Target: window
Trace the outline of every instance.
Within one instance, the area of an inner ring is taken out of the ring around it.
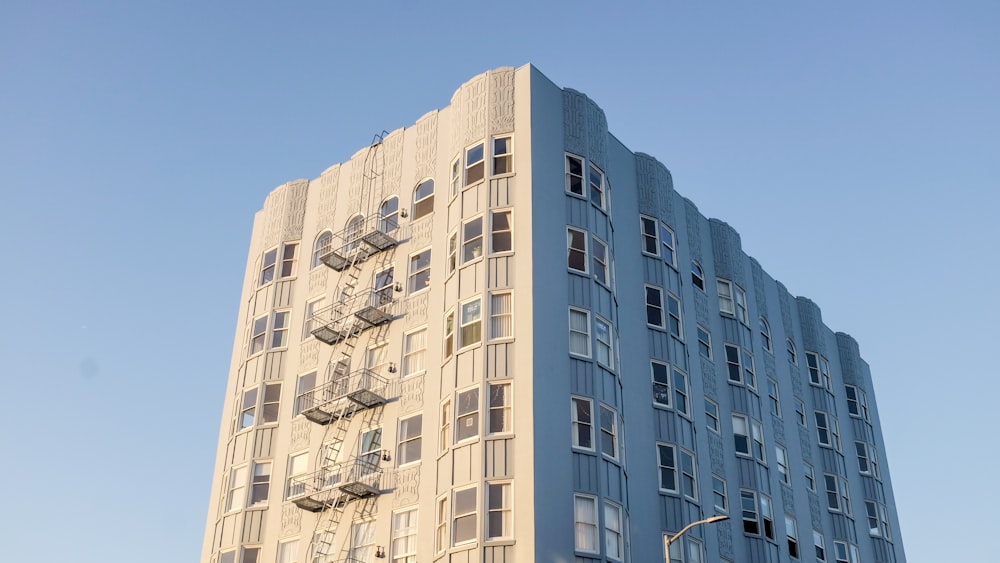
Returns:
[[[697,325],[698,350],[700,355],[705,358],[711,360],[712,356],[711,336],[710,332],[701,325]]]
[[[824,562],[826,561],[825,554],[825,543],[823,535],[814,529],[813,534],[814,540],[815,554],[817,561]]]
[[[601,209],[605,209],[606,204],[604,180],[604,176],[603,172],[591,163],[589,169],[589,177],[590,197],[591,201]]]
[[[451,167],[451,193],[453,197],[459,193],[461,186],[461,158],[459,157],[454,160]]]
[[[781,483],[791,486],[789,472],[787,451],[783,446],[775,444],[775,452],[777,467]]]
[[[508,433],[513,431],[513,424],[511,400],[511,385],[507,383],[488,384],[489,396],[489,403],[488,407],[489,419],[489,433],[493,434],[504,433]]]
[[[347,242],[346,247],[346,251],[347,255],[352,257],[358,255],[358,250],[362,245],[362,238],[364,231],[364,217],[360,214],[351,218],[347,224],[344,233],[344,238]]]
[[[268,315],[264,315],[253,320],[251,336],[249,346],[249,354],[252,355],[262,351],[265,346],[268,321]]]
[[[430,279],[431,253],[431,249],[427,249],[423,251],[410,256],[409,261],[408,292],[412,294],[425,289],[429,287]]]
[[[824,474],[828,505],[831,512],[841,512],[847,515],[851,515],[851,509],[848,484],[846,478],[831,474]]]
[[[604,509],[605,541],[605,546],[606,554],[609,559],[622,560],[624,549],[623,533],[622,510],[620,506],[609,502],[605,502]]]
[[[796,413],[798,422],[800,426],[807,427],[807,420],[805,412],[805,405],[800,399],[796,398],[794,400]]]
[[[719,512],[724,513],[728,513],[727,486],[725,480],[721,477],[713,473],[712,478],[713,498],[714,508]]]
[[[297,538],[289,541],[280,542],[278,545],[277,554],[277,563],[299,563],[298,552],[299,542]]]
[[[478,144],[465,150],[465,186],[469,186],[484,179],[484,142]]]
[[[743,368],[741,362],[741,355],[739,347],[729,344],[725,344],[726,357],[728,378],[730,382],[737,383],[743,383]]]
[[[660,491],[675,493],[679,492],[678,473],[676,450],[674,446],[665,444],[657,443],[657,451],[659,475],[659,487]]]
[[[851,563],[849,559],[847,544],[846,542],[838,541],[835,540],[833,543],[834,547],[834,551],[835,559],[836,563]]]
[[[275,311],[273,315],[272,335],[270,348],[280,348],[287,346],[287,337],[290,315],[290,311]]]
[[[718,278],[717,283],[717,288],[719,300],[719,306],[720,312],[731,315],[735,315],[735,310],[732,287],[732,282]]]
[[[774,379],[767,378],[769,405],[771,414],[780,418],[781,416],[780,400],[777,383]]]
[[[577,551],[592,553],[599,553],[598,536],[597,498],[581,495],[574,495],[575,546]]]
[[[645,285],[646,316],[646,321],[648,326],[662,329],[665,328],[663,313],[663,306],[662,289],[653,286]]]
[[[512,223],[511,219],[512,215],[510,210],[491,211],[491,251],[494,253],[512,252]]]
[[[293,416],[297,416],[305,409],[313,406],[312,396],[312,392],[316,385],[316,372],[312,372],[298,376],[296,386],[296,399],[293,411]]]
[[[797,524],[795,520],[786,514],[785,517],[785,524],[788,552],[790,557],[795,558],[799,558],[799,552],[797,530]]]
[[[609,286],[610,282],[608,264],[608,250],[606,244],[596,237],[593,237],[593,268],[595,279],[604,286]]]
[[[765,450],[763,436],[763,432],[761,423],[755,420],[751,419],[750,423],[754,449],[754,457],[762,463],[766,462]]]
[[[406,377],[421,373],[425,370],[425,365],[426,339],[427,333],[426,329],[421,329],[404,335],[403,342],[402,376]]]
[[[228,552],[221,553],[219,559],[219,563],[235,563],[236,553],[235,551],[230,551]]]
[[[670,394],[669,373],[667,364],[656,361],[651,361],[651,367],[653,387],[653,401],[655,405],[666,407],[670,407]]]
[[[852,385],[847,385],[845,388],[847,397],[848,411],[851,416],[861,418],[866,421],[870,421],[866,393],[860,389]]]
[[[477,500],[478,494],[477,489],[474,487],[455,491],[453,498],[453,544],[456,545],[476,540],[477,534]]]
[[[269,283],[274,280],[278,249],[275,248],[265,252],[261,269],[258,286],[262,286]]]
[[[794,365],[797,365],[797,353],[796,348],[794,342],[790,339],[786,339],[786,346],[787,358],[789,362]]]
[[[572,155],[566,155],[566,191],[571,194],[582,197],[584,197],[583,168],[583,159]]]
[[[270,383],[263,386],[263,393],[261,413],[261,424],[265,424],[274,423],[278,421],[281,391],[281,383]]]
[[[451,275],[455,270],[457,265],[458,245],[457,240],[458,234],[457,231],[451,234],[449,238],[448,249],[448,274]]]
[[[311,265],[312,268],[316,268],[322,265],[323,263],[321,259],[332,251],[333,236],[331,231],[327,230],[318,235],[314,243]]]
[[[769,324],[768,323],[765,317],[761,316],[759,320],[759,330],[761,335],[762,341],[763,346],[766,351],[771,352],[772,350],[772,344]]]
[[[744,378],[744,382],[748,387],[753,389],[756,388],[755,370],[753,357],[745,348],[742,352],[742,363]]]
[[[462,231],[463,235],[462,254],[462,263],[464,264],[482,257],[483,251],[483,218],[480,216],[463,223]]]
[[[457,397],[456,428],[456,442],[478,437],[479,433],[478,415],[479,407],[479,388],[474,388],[459,393]]]
[[[573,433],[572,438],[572,447],[589,450],[593,450],[593,426],[592,413],[593,405],[591,400],[582,398],[573,397],[571,400],[571,416]]]
[[[815,411],[815,418],[819,445],[832,448],[840,451],[840,442],[839,429],[837,425],[836,419],[821,411]]]
[[[668,321],[669,331],[671,335],[679,339],[683,340],[683,332],[680,303],[679,299],[672,294],[668,293],[666,294],[668,317]]]
[[[379,210],[379,230],[383,233],[391,233],[395,231],[399,224],[399,198],[396,196],[391,196],[382,203]]]
[[[810,385],[822,387],[832,391],[829,363],[827,359],[813,352],[806,352],[806,357],[809,374]]]
[[[243,547],[241,556],[240,563],[258,563],[261,549],[260,547]]]
[[[394,280],[394,267],[389,267],[376,273],[373,282],[373,287],[374,299],[372,305],[379,307],[393,302]]]
[[[399,420],[399,425],[397,459],[397,464],[400,466],[420,461],[421,457],[421,451],[422,415],[417,415]]]
[[[382,429],[378,427],[363,431],[360,436],[360,441],[358,451],[358,459],[367,465],[366,470],[374,470],[380,463],[382,455],[382,446],[381,442],[382,434]],[[402,441],[403,432],[401,424],[400,441]],[[417,432],[419,435],[419,420],[417,423]],[[417,453],[419,459],[419,443]],[[331,453],[336,453],[335,447]]]
[[[286,278],[294,276],[295,272],[295,266],[297,262],[297,253],[298,243],[285,243],[282,248],[281,266],[279,273],[279,278]]]
[[[359,522],[354,522],[351,527],[350,548],[348,555],[350,561],[371,561],[375,555],[375,521],[361,521]]]
[[[744,325],[749,326],[749,316],[745,291],[738,286],[733,286],[736,309],[736,318]]]
[[[486,540],[497,539],[513,537],[512,518],[512,496],[510,483],[487,483],[487,494],[486,505],[487,509]]]
[[[694,455],[686,450],[680,449],[679,454],[681,473],[681,489],[684,496],[697,501],[697,485]]]
[[[460,338],[459,346],[462,348],[476,344],[481,341],[482,316],[481,307],[481,299],[477,299],[461,304],[461,313],[459,334]]]
[[[720,414],[718,404],[711,400],[706,398],[704,402],[708,429],[716,433],[720,433]]]
[[[498,175],[512,172],[512,160],[511,137],[501,137],[493,139],[493,174]]]
[[[618,459],[617,426],[617,413],[612,409],[602,404],[600,408],[601,451],[606,456],[612,459]]]
[[[271,462],[253,463],[253,468],[249,506],[265,505],[268,501],[271,470]]]
[[[306,303],[304,318],[302,339],[304,340],[308,338],[312,335],[312,330],[319,327],[322,323],[322,321],[314,318],[318,311],[322,310],[325,304],[325,298],[322,297]]]
[[[420,183],[414,190],[413,205],[413,211],[412,215],[414,221],[423,217],[433,212],[434,198],[434,182],[431,178]]]
[[[448,538],[448,496],[437,499],[436,514],[436,524],[435,547],[435,552],[440,552],[446,549],[449,545]]]
[[[252,426],[255,419],[258,394],[258,388],[255,387],[244,391],[241,409],[238,419],[238,430],[242,430]]]
[[[445,353],[445,358],[450,357],[454,351],[454,341],[455,337],[454,330],[454,311],[450,311],[446,316],[445,323],[445,333],[444,337]]]
[[[676,412],[685,416],[690,416],[688,397],[688,388],[687,375],[674,366],[673,374],[674,405]]]
[[[610,324],[599,317],[595,317],[595,338],[596,342],[595,357],[598,363],[609,369],[614,369],[611,332]]]
[[[741,502],[741,510],[744,532],[748,534],[759,535],[760,533],[759,515],[757,507],[756,491],[740,490]]]
[[[589,358],[591,354],[590,347],[591,341],[589,323],[590,325],[589,312],[579,309],[569,308],[569,350],[570,354]]]
[[[775,534],[773,520],[773,515],[771,499],[764,495],[760,495],[759,499],[760,505],[760,513],[764,536],[771,540],[775,540]]]
[[[237,511],[244,507],[246,500],[246,490],[248,474],[248,466],[244,466],[232,468],[230,474],[229,488],[227,496],[226,509],[227,512]]]
[[[877,502],[866,500],[865,505],[867,519],[870,535],[874,537],[881,537],[882,533],[882,529],[880,526],[880,520]]]
[[[302,452],[302,453],[291,455],[288,462],[285,495],[285,499],[301,495],[306,492],[305,483],[296,479],[304,475],[308,472],[308,452]]]
[[[858,460],[859,472],[864,475],[869,475],[874,477],[878,477],[876,451],[872,445],[862,441],[855,441],[855,447]]]
[[[450,400],[447,400],[442,403],[441,409],[439,445],[439,452],[443,453],[447,450],[450,444],[451,418],[451,404]]]
[[[643,242],[642,253],[652,256],[658,256],[659,247],[659,243],[657,227],[657,220],[646,216],[640,216],[640,225]]]
[[[417,535],[418,515],[417,508],[407,510],[393,514],[390,549],[392,563],[417,563]]]
[[[806,479],[807,488],[811,491],[816,492],[816,481],[815,477],[814,468],[810,464],[803,462],[805,481]]]
[[[692,285],[701,291],[705,291],[705,278],[703,269],[697,261],[692,261],[691,266]]]
[[[667,264],[675,268],[676,268],[675,243],[675,236],[673,230],[662,222],[660,225],[661,239],[663,247],[663,257]]]
[[[743,415],[732,415],[735,450],[737,455],[750,457],[750,433],[748,419]]]
[[[568,268],[573,271],[585,274],[587,273],[587,236],[585,231],[572,228],[567,228],[568,260]]]
[[[512,309],[512,294],[509,292],[495,293],[490,295],[490,339],[512,338],[513,334]]]

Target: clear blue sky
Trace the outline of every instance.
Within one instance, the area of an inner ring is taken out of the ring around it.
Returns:
[[[445,106],[458,85],[488,68],[534,63],[557,84],[585,92],[605,109],[613,133],[633,150],[653,154],[672,170],[677,190],[742,233],[744,248],[792,292],[816,300],[829,327],[855,335],[872,368],[909,563],[996,561],[998,442],[995,431],[1000,379],[996,365],[999,237],[994,216],[1000,205],[1000,2],[732,1],[548,2],[364,2],[341,12],[331,2],[5,1],[0,8],[0,237],[7,248],[0,281],[7,321],[0,325],[0,473],[0,558],[9,561],[131,562],[168,563],[197,560],[202,541],[223,400],[252,218],[270,190],[288,180],[314,177],[368,143],[374,133],[410,125],[428,110]]]

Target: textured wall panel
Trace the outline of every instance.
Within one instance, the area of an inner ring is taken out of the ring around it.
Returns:
[[[804,297],[797,297],[796,301],[799,314],[799,323],[801,328],[803,345],[805,349],[817,352],[829,358],[827,355],[824,333],[825,328],[822,325],[821,311],[815,303]],[[805,360],[804,355],[799,362],[804,364]]]
[[[711,233],[714,262],[714,268],[717,276],[734,281],[742,287],[746,288],[744,263],[740,235],[730,226],[726,223],[717,219],[710,219],[709,224]]]
[[[510,67],[502,67],[489,72],[490,87],[489,98],[489,130],[492,135],[507,133],[514,131],[514,96],[515,92],[514,69]]]
[[[572,89],[563,89],[564,136],[564,144],[566,151],[585,157],[587,150],[587,101],[586,96]]]
[[[414,174],[410,183],[415,187],[423,178],[433,178],[436,174],[436,166],[438,155],[438,112],[434,111],[427,114],[417,121],[412,130],[416,137],[415,142],[416,148]],[[411,186],[399,186],[400,193]]]

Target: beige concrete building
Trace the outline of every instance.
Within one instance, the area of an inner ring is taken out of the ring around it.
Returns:
[[[313,180],[292,181],[273,190],[255,219],[229,377],[202,558],[203,563],[376,562],[665,561],[665,540],[689,522],[721,513],[733,520],[695,529],[673,548],[671,561],[795,561],[823,545],[833,561],[903,561],[901,544],[890,531],[896,521],[887,471],[876,471],[873,458],[882,447],[870,376],[853,340],[823,327],[818,308],[806,299],[793,297],[740,248],[739,235],[723,222],[704,218],[691,202],[674,193],[669,171],[649,156],[632,153],[608,132],[604,113],[582,93],[558,88],[531,66],[488,71],[460,87],[447,107],[385,135]],[[873,447],[865,472],[853,467],[855,449],[840,447],[861,441]],[[845,495],[822,496],[824,477]]]

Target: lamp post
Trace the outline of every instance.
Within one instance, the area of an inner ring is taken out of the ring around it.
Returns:
[[[672,537],[668,537],[665,541],[665,549],[667,558],[669,562],[670,556],[669,550],[671,544],[692,528],[699,525],[713,523],[729,519],[729,516],[725,515],[719,515],[693,522],[687,525]]]

